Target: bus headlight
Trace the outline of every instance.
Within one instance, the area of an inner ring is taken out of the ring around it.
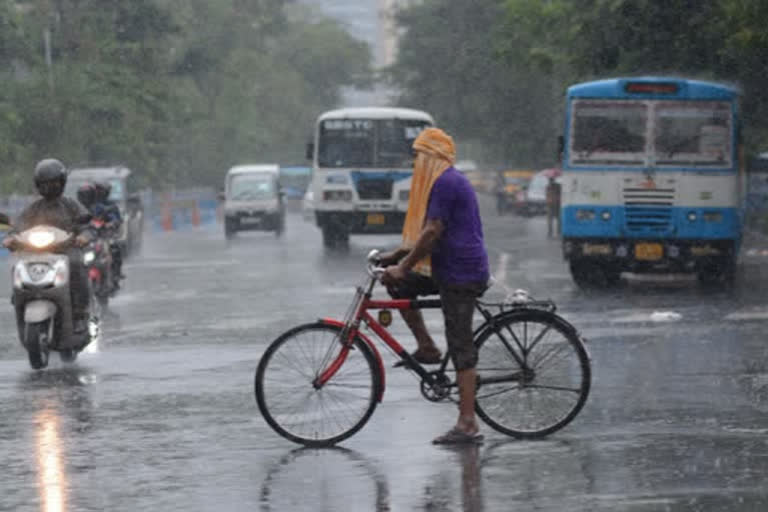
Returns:
[[[95,259],[95,252],[91,250],[92,251],[88,251],[83,254],[83,262],[86,266],[87,265],[91,264]]]
[[[399,200],[402,202],[408,202],[409,200],[409,190],[401,190],[399,193]]]
[[[587,209],[578,209],[575,213],[576,219],[583,221],[589,221],[594,220],[595,216],[595,211]]]
[[[323,192],[323,201],[352,201],[352,192],[349,190],[327,190]]]
[[[603,211],[601,214],[601,216],[602,220],[607,221],[608,221],[611,219],[611,215],[610,211]]]
[[[723,214],[720,212],[705,212],[703,215],[703,219],[707,222],[722,222],[723,220]]]
[[[687,215],[687,217],[690,222],[694,222],[696,221],[698,217],[696,213],[694,212],[689,212]]]
[[[326,183],[328,184],[347,185],[349,182],[349,177],[344,174],[330,174],[326,176]]]

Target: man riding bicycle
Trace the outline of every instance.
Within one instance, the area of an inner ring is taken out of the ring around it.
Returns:
[[[476,196],[471,184],[463,174],[453,167],[455,160],[455,146],[452,138],[439,128],[426,128],[413,143],[415,158],[409,205],[403,230],[403,243],[400,248],[382,256],[382,264],[389,265],[381,279],[393,298],[415,298],[421,295],[440,294],[445,322],[446,340],[456,369],[459,392],[459,416],[455,427],[432,441],[437,444],[471,443],[482,440],[475,414],[476,374],[477,352],[473,342],[472,321],[476,299],[484,293],[489,278],[488,259],[484,244],[481,220]],[[426,329],[422,314],[417,310],[403,311],[404,319],[416,338],[418,348],[412,356],[422,364],[440,363],[440,352]]]

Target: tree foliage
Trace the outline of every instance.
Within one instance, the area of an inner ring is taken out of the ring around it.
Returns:
[[[122,162],[137,170],[148,182],[164,184],[218,184],[228,166],[241,161],[295,161],[303,157],[303,147],[317,112],[337,105],[341,86],[363,83],[369,71],[370,50],[331,22],[299,16],[281,0],[0,0],[0,74],[5,85],[0,91],[0,164],[3,168],[0,188],[20,190],[29,185],[29,171],[37,159],[53,154],[71,165]]]
[[[746,140],[753,149],[767,144],[768,95],[762,75],[768,64],[768,33],[763,26],[768,17],[768,2],[761,0],[714,0],[708,3],[690,0],[468,0],[424,0],[402,12],[397,19],[404,32],[399,59],[390,72],[394,82],[402,91],[401,100],[430,110],[441,123],[464,140],[473,139],[486,156],[502,157],[507,165],[545,165],[552,162],[555,136],[560,133],[565,87],[574,82],[610,76],[649,74],[664,74],[722,81],[741,86]]]

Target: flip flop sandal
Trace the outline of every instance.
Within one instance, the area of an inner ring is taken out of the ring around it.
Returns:
[[[476,444],[483,444],[484,436],[478,433],[473,434],[469,434],[454,427],[443,435],[439,436],[432,441],[433,444],[440,445]]]

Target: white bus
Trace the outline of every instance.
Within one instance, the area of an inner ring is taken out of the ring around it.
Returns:
[[[325,247],[345,246],[348,242],[350,234],[393,234],[401,231],[407,209],[413,164],[412,143],[422,130],[434,124],[433,118],[425,112],[400,108],[369,107],[332,110],[320,115],[315,126],[314,141],[307,146],[307,157],[312,160],[313,177],[310,187],[316,224],[322,231]]]

